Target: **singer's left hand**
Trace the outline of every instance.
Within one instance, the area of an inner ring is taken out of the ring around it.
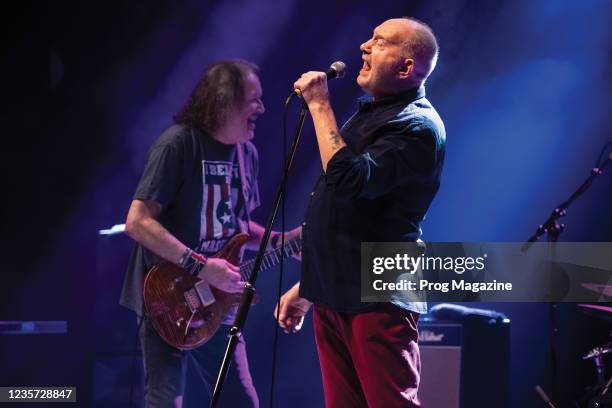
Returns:
[[[304,317],[308,312],[312,305],[312,303],[305,299],[299,296],[299,281],[281,297],[279,304],[276,305],[273,316],[278,317],[279,324],[285,333],[297,333],[301,328],[304,321]]]
[[[327,78],[325,72],[310,71],[309,72],[302,74],[300,78],[294,83],[294,89],[303,97],[305,101],[311,108],[315,105],[323,104],[324,105],[329,104],[329,95],[327,83]]]

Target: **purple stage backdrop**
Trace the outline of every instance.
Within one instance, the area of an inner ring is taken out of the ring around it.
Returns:
[[[361,1],[280,0],[264,1],[149,1],[121,2],[63,2],[31,3],[4,15],[2,64],[4,141],[1,163],[4,189],[1,256],[2,275],[0,321],[67,321],[66,334],[0,335],[1,386],[77,386],[79,403],[87,407],[102,393],[120,394],[125,402],[130,388],[112,388],[108,381],[129,381],[136,320],[116,303],[131,243],[125,236],[100,237],[97,231],[123,222],[149,146],[170,123],[206,65],[220,58],[240,57],[256,62],[261,68],[266,113],[258,120],[254,143],[259,150],[262,205],[252,217],[264,223],[280,176],[283,102],[301,72],[326,69],[335,59],[347,62],[346,78],[330,83],[330,94],[339,123],[349,118],[361,93],[355,81],[361,62],[359,45],[370,37],[372,29],[387,18],[408,15],[424,20],[432,27],[440,42],[440,60],[427,85],[428,97],[444,119],[447,132],[447,153],[441,188],[423,224],[424,240],[440,242],[522,242],[589,174],[603,145],[612,139],[612,66],[612,2],[605,0],[569,1],[547,0]],[[548,304],[541,303],[470,305],[498,310],[510,318],[509,407],[543,407],[533,388],[538,384],[548,388]],[[567,402],[581,395],[583,387],[595,381],[593,363],[580,359],[589,349],[606,343],[611,320],[585,314],[572,303],[559,306],[558,380],[560,397]],[[322,407],[322,390],[310,316],[300,334],[279,338],[274,404],[279,407]],[[273,315],[279,272],[275,269],[262,273],[257,286],[263,301],[252,310],[245,330],[254,378],[263,406],[269,406],[274,332]],[[612,167],[569,209],[562,241],[612,241]],[[286,206],[287,229],[301,222],[311,188],[321,166],[311,123],[307,122],[291,175]],[[299,263],[288,260],[283,279],[283,290],[299,279]]]

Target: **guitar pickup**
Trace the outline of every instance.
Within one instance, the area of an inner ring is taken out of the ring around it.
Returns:
[[[211,290],[209,285],[203,281],[198,281],[194,286],[199,298],[202,305],[204,307],[208,306],[214,303],[216,300]]]

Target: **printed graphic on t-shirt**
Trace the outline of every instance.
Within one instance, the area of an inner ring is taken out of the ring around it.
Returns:
[[[240,214],[244,205],[241,194],[239,194],[240,182],[240,174],[238,165],[227,161],[210,161],[202,160],[203,178],[203,189],[200,236],[201,240],[200,251],[210,255],[220,250],[230,237],[236,233],[238,229],[236,214]]]

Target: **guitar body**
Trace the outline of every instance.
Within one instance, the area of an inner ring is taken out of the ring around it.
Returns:
[[[215,299],[214,303],[204,306],[197,295],[196,284],[202,285],[200,278],[191,274],[173,263],[164,261],[150,269],[145,279],[143,293],[144,303],[147,314],[159,336],[169,344],[181,350],[190,350],[202,345],[214,335],[230,310],[240,302],[242,294],[230,294],[211,286],[209,287]],[[245,234],[237,234],[213,257],[224,259],[233,264],[238,265],[242,246],[249,240],[249,236]]]

